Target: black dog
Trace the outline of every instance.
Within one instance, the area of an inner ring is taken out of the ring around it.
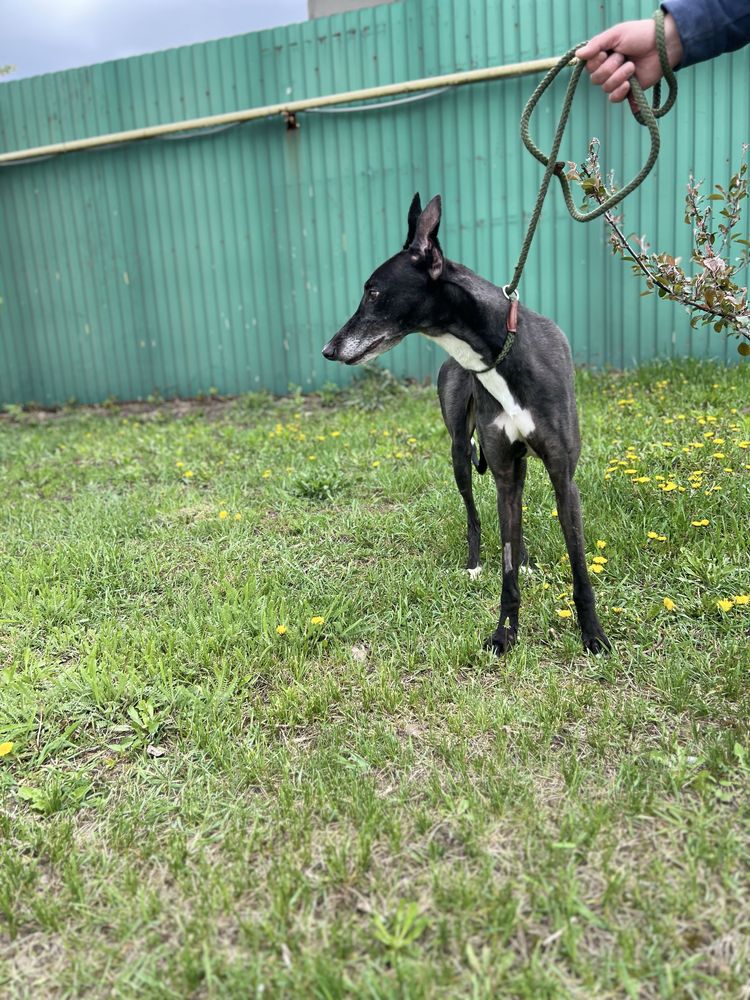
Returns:
[[[504,291],[463,266],[444,257],[437,236],[441,215],[441,199],[437,195],[422,212],[419,196],[415,195],[409,213],[405,248],[380,266],[365,283],[364,295],[356,312],[322,350],[325,358],[352,365],[364,363],[395,346],[411,331],[418,331],[445,349],[453,357],[441,367],[438,384],[442,413],[451,435],[455,478],[468,512],[469,570],[478,570],[480,527],[471,487],[471,456],[480,469],[486,461],[496,482],[503,554],[503,575],[500,620],[487,642],[496,653],[504,653],[517,640],[520,597],[517,574],[523,557],[521,502],[529,452],[542,459],[554,487],[558,514],[573,572],[573,594],[585,649],[595,653],[611,647],[596,615],[594,595],[587,571],[579,495],[573,477],[581,449],[570,350],[565,336],[553,322],[521,306],[517,316],[517,336],[508,354],[498,363],[507,335],[506,323],[510,306]],[[476,427],[482,454],[474,449],[471,436]]]

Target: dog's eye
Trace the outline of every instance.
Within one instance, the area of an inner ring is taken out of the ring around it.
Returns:
[[[379,294],[378,290],[374,288],[369,288],[366,292],[366,296],[369,301],[374,301],[378,298]]]

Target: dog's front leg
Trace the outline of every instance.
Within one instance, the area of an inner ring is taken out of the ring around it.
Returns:
[[[484,644],[499,656],[507,652],[517,640],[519,620],[520,594],[518,579],[522,550],[522,496],[527,463],[525,458],[514,458],[498,472],[493,471],[497,492],[498,513],[500,525],[503,570],[500,615],[497,628]]]

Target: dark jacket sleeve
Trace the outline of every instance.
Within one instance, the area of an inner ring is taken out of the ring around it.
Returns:
[[[750,0],[665,0],[661,4],[662,9],[673,16],[683,48],[683,58],[677,68],[682,68],[740,48],[750,42]]]

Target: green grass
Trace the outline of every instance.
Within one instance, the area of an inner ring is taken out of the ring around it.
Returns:
[[[748,738],[750,606],[733,599],[749,594],[750,368],[681,364],[578,379],[584,447],[579,473],[589,554],[608,559],[594,581],[602,622],[616,649],[609,658],[585,657],[569,606],[571,586],[551,490],[540,463],[531,463],[525,498],[525,537],[540,570],[523,582],[520,644],[502,661],[481,650],[498,614],[500,557],[490,477],[476,482],[484,528],[484,576],[472,582],[465,573],[465,524],[434,391],[370,380],[347,396],[75,410],[54,416],[14,412],[0,422],[0,740],[14,745],[0,760],[0,992],[7,997],[206,997],[747,998],[750,979],[750,742]]]

